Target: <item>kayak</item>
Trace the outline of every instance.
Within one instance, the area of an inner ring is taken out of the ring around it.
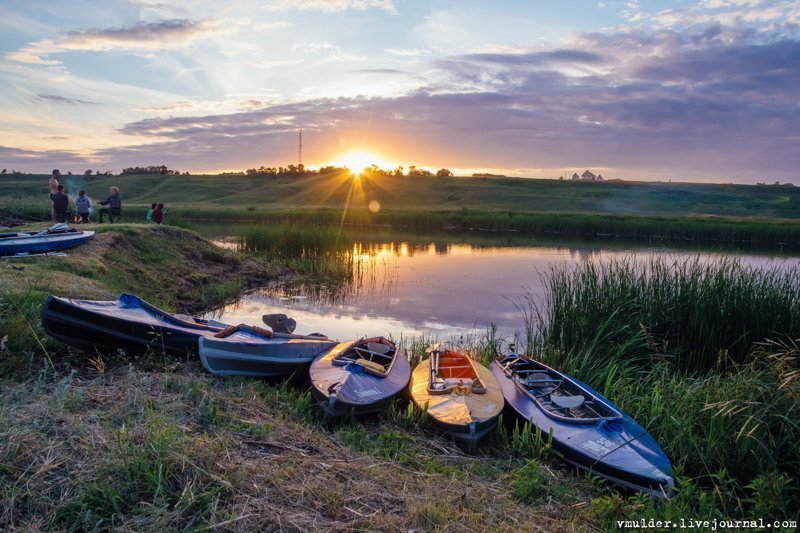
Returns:
[[[310,368],[310,377],[312,384],[312,395],[321,404],[327,418],[351,415],[361,415],[375,413],[384,409],[405,390],[410,378],[411,370],[407,356],[392,342],[382,337],[365,338],[349,343],[342,343],[313,361]]]
[[[674,484],[670,462],[658,444],[648,432],[615,405],[587,385],[570,376],[526,356],[512,353],[500,356],[491,363],[490,370],[500,384],[505,401],[523,420],[527,421],[547,435],[552,431],[552,445],[569,462],[600,477],[635,490],[649,493],[661,498],[669,498]]]
[[[474,452],[480,439],[494,429],[504,406],[504,399],[498,382],[490,371],[464,354],[448,350],[434,350],[429,358],[421,362],[414,370],[411,377],[410,392],[413,403],[419,408],[425,410],[432,424],[466,447],[468,451]]]
[[[67,249],[84,243],[93,238],[95,231],[81,231],[74,228],[70,229],[64,224],[58,224],[46,230],[32,233],[0,233],[0,255],[44,253]]]
[[[210,336],[224,330],[229,325],[195,317],[165,312],[134,295],[122,293],[117,301],[100,301],[67,299],[51,295],[46,298],[42,312],[42,325],[49,335],[67,344],[82,348],[128,349],[137,350],[153,349],[175,354],[180,354],[197,351],[198,337]]]
[[[201,335],[198,340],[198,347],[201,363],[207,371],[219,376],[235,375],[254,376],[269,376],[288,375],[298,371],[302,371],[319,355],[335,347],[338,343],[320,335],[299,335],[275,332],[261,327],[240,325],[230,327],[211,336]]]

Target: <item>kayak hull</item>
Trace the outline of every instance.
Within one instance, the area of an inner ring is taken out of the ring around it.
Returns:
[[[330,351],[317,357],[312,363],[309,372],[312,385],[311,392],[316,401],[320,403],[327,419],[348,416],[359,416],[377,413],[387,408],[393,400],[399,397],[408,385],[411,373],[410,365],[406,354],[399,351],[394,354],[394,359],[390,371],[383,378],[345,366],[336,366],[332,360],[356,343],[340,343]]]
[[[619,409],[622,418],[613,421],[601,420],[594,423],[569,423],[547,414],[525,391],[523,386],[509,377],[496,361],[491,363],[490,370],[499,383],[507,404],[516,414],[546,435],[552,433],[552,446],[570,463],[586,471],[637,491],[646,492],[660,498],[670,497],[674,483],[668,458],[652,436],[628,415]],[[586,390],[588,394],[598,397],[617,409],[614,405],[586,384],[567,376],[571,380]]]
[[[208,326],[202,319],[188,317],[178,319],[173,315],[157,309],[134,295],[122,294],[117,301],[72,300],[49,295],[42,306],[42,325],[49,335],[67,344],[81,348],[122,349],[138,351],[150,349],[174,354],[193,353],[197,351],[197,339],[202,335],[211,335],[222,329]]]
[[[316,357],[334,347],[336,342],[325,339],[301,339],[277,337],[267,337],[254,332],[240,331],[234,337],[221,339],[205,336],[199,338],[199,353],[201,362],[206,370],[218,376],[240,375],[245,376],[275,376],[288,375],[298,372],[304,372]]]
[[[0,238],[0,255],[5,255],[43,253],[53,252],[66,249],[86,243],[94,237],[95,232],[91,231],[84,231],[80,232],[67,232],[37,235],[33,234],[17,234],[17,236]]]

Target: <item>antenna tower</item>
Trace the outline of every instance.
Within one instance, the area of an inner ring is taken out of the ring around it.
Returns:
[[[302,131],[303,133],[302,127],[299,131],[298,146],[298,165],[302,165]]]

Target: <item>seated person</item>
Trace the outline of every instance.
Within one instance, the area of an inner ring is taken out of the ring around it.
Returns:
[[[91,206],[90,198],[85,195],[85,190],[81,189],[78,196],[75,200],[77,214],[78,214],[80,218],[77,223],[90,223],[89,217]]]

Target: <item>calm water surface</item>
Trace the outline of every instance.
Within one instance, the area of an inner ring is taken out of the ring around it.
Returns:
[[[508,239],[498,238],[496,244],[484,236],[479,244],[464,242],[464,236],[437,236],[434,243],[415,237],[413,244],[389,235],[382,241],[373,234],[362,240],[350,240],[341,244],[352,275],[340,283],[298,282],[269,284],[212,315],[227,323],[260,323],[262,314],[270,312],[282,312],[296,319],[300,333],[317,331],[342,340],[355,338],[362,335],[390,335],[396,338],[424,335],[442,340],[452,340],[485,334],[491,324],[497,325],[498,337],[509,337],[525,329],[522,312],[527,294],[538,304],[543,304],[544,290],[540,275],[555,265],[573,265],[585,261],[601,262],[632,256],[643,261],[657,255],[679,260],[698,257],[702,260],[712,261],[733,253],[745,263],[766,266],[799,264],[800,258],[769,253],[749,253],[684,250],[664,247],[628,246],[599,242],[563,243],[533,239],[515,239],[513,244],[508,244]],[[241,239],[219,227],[200,229],[222,246],[239,247]]]

